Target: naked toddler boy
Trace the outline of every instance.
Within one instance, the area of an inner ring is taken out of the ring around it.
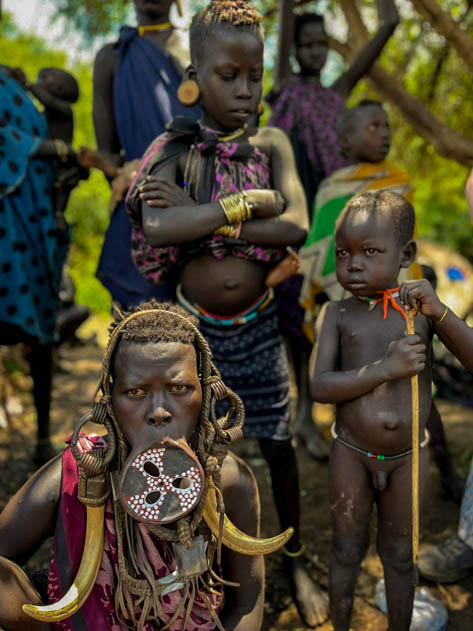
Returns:
[[[439,321],[421,314],[415,320],[416,335],[406,335],[405,312],[399,300],[398,276],[400,269],[409,267],[416,257],[416,246],[413,237],[415,218],[413,207],[403,197],[389,191],[365,192],[349,201],[339,218],[336,229],[336,270],[338,282],[353,295],[348,299],[326,303],[317,322],[316,342],[311,359],[311,394],[316,401],[336,404],[337,409],[331,458],[331,479],[330,500],[333,528],[329,589],[332,619],[335,631],[348,631],[357,576],[369,542],[369,519],[374,501],[377,505],[378,517],[377,549],[383,564],[387,591],[389,631],[409,631],[414,591],[411,551],[411,394],[410,377],[417,373],[419,378],[421,448],[428,443],[425,427],[431,405],[431,377],[430,348],[432,336]],[[428,450],[420,448],[420,506],[425,498]]]

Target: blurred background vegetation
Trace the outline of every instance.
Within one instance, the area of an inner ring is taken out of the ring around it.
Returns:
[[[420,12],[417,0],[396,0],[402,20],[380,61],[381,68],[418,99],[419,107],[425,107],[451,128],[473,142],[473,118],[468,114],[473,95],[473,86],[471,70],[457,52]],[[416,187],[416,204],[420,233],[445,244],[473,260],[473,235],[463,190],[468,171],[467,160],[458,161],[440,156],[429,141],[407,122],[403,113],[395,103],[386,101],[393,132],[393,142],[389,161],[410,173]],[[64,47],[55,51],[41,37],[21,32],[14,24],[8,13],[4,13],[0,26],[0,60],[22,68],[30,79],[34,78],[40,67],[53,65],[66,68],[78,77],[82,96],[75,108],[75,127],[74,146],[96,147],[92,121],[92,59],[87,62],[72,62],[67,55],[67,29],[74,29],[82,35],[85,47],[98,40],[114,40],[118,31],[118,25],[126,19],[133,23],[132,1],[124,0],[53,0],[57,10],[56,17],[65,19]],[[94,312],[110,312],[110,299],[108,293],[94,276],[109,216],[108,205],[108,184],[100,173],[93,173],[88,181],[80,184],[71,197],[66,215],[73,228],[69,265],[77,290],[77,302],[89,305]],[[355,7],[369,33],[378,26],[375,0],[320,0],[301,3],[299,10],[323,10],[330,35],[353,53],[360,46],[356,31],[347,16]],[[278,26],[278,6],[275,0],[256,0],[255,4],[265,14],[265,27],[269,36],[265,85],[266,92],[271,87]],[[473,36],[473,0],[428,0],[426,4],[434,3],[455,19],[469,35]],[[354,104],[363,98],[384,99],[379,85],[368,80],[359,83],[349,102]],[[331,52],[324,79],[325,83],[331,83],[344,66],[345,61],[337,52]],[[206,2],[191,0],[191,12]]]

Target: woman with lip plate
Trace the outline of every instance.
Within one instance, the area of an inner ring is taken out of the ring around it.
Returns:
[[[269,539],[259,539],[259,500],[255,479],[247,466],[229,452],[229,445],[241,437],[244,411],[241,401],[223,382],[214,365],[210,348],[195,324],[196,320],[178,306],[152,301],[117,316],[112,325],[94,405],[75,429],[68,448],[38,471],[10,501],[0,517],[0,627],[7,631],[152,631],[159,628],[174,631],[256,631],[261,627],[264,595],[264,571],[262,555],[278,549],[291,535],[291,530]],[[47,584],[41,595],[18,564],[25,562],[43,541],[54,535],[54,546]],[[217,401],[227,401],[227,412],[221,418],[214,412]],[[92,435],[90,421],[101,425],[101,436]]]
[[[200,99],[204,114],[199,124],[176,118],[166,134],[156,139],[144,158],[128,200],[133,229],[132,241],[135,262],[146,278],[159,282],[170,274],[178,275],[177,297],[181,305],[199,318],[201,331],[211,346],[216,364],[226,382],[242,397],[246,409],[245,435],[259,439],[261,450],[270,467],[275,502],[283,529],[293,525],[296,532],[286,548],[286,570],[299,611],[312,627],[327,617],[327,600],[310,578],[303,557],[304,548],[299,541],[299,495],[296,460],[289,433],[289,378],[287,358],[280,332],[271,289],[270,271],[285,255],[286,246],[299,246],[306,237],[307,219],[303,189],[299,181],[290,144],[284,133],[274,128],[256,129],[249,124],[257,113],[262,91],[264,37],[261,27],[261,17],[253,7],[242,0],[216,0],[195,16],[190,27],[191,65],[179,94],[190,106]]]

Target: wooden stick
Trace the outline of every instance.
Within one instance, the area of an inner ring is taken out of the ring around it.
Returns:
[[[414,581],[417,585],[419,576],[418,569],[419,535],[419,400],[418,377],[416,373],[411,379],[412,407],[412,553],[414,569]],[[414,320],[416,313],[411,309],[407,311],[407,335],[415,334]]]

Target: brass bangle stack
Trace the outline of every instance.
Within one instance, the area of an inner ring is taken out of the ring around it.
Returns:
[[[68,149],[67,145],[64,140],[58,139],[53,139],[53,141],[58,158],[63,162],[67,162],[68,153]]]
[[[225,215],[227,221],[227,225],[223,226],[215,231],[215,234],[221,235],[234,238],[238,237],[242,222],[252,218],[252,206],[247,200],[245,191],[219,199],[219,203]]]

